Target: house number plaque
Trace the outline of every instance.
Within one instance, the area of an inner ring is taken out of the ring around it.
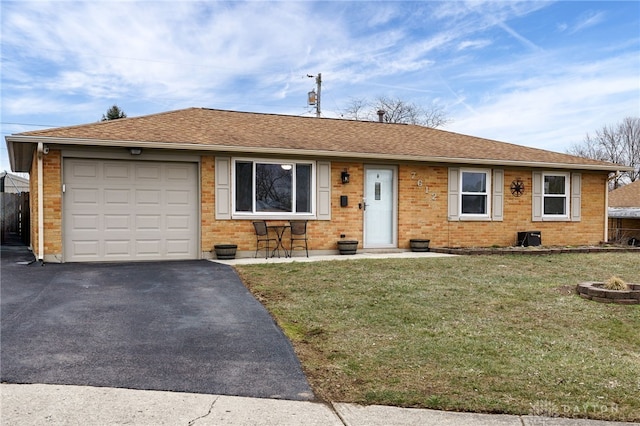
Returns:
[[[424,184],[423,180],[422,179],[418,179],[416,182],[417,187],[421,188],[424,186],[425,192],[425,193],[429,194],[429,187],[424,185]],[[413,171],[411,171],[411,179],[414,180],[417,178],[417,172]]]

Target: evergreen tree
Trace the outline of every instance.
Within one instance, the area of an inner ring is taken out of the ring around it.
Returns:
[[[101,121],[106,121],[118,119],[127,117],[126,113],[118,107],[118,106],[114,104],[111,108],[108,109],[106,114],[103,114]]]

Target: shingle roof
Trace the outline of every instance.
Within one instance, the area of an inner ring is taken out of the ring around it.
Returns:
[[[614,190],[609,193],[609,207],[633,207],[640,208],[640,180],[636,181]]]
[[[90,146],[91,141],[112,142],[116,146],[153,144],[155,148],[223,150],[254,152],[291,153],[308,151],[321,155],[359,158],[380,158],[469,163],[487,163],[559,165],[575,167],[586,166],[602,170],[616,170],[616,165],[554,152],[485,139],[421,126],[347,120],[289,116],[285,115],[239,112],[201,108],[189,108],[180,110],[132,118],[126,118],[83,125],[25,132],[7,137],[7,141],[19,142],[21,138],[47,138],[64,139],[63,143],[71,143],[75,140],[82,140]]]

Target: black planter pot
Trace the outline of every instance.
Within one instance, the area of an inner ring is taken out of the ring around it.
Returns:
[[[410,241],[410,245],[411,251],[416,252],[428,252],[429,250],[430,239],[411,239]]]
[[[342,240],[337,242],[340,255],[352,255],[356,254],[358,245],[358,241],[356,240]]]
[[[235,259],[237,249],[237,245],[233,244],[219,244],[214,246],[214,250],[216,254],[217,259],[224,260]]]

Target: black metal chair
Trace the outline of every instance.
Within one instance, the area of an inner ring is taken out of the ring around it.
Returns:
[[[274,248],[277,247],[277,238],[270,238],[269,235],[267,225],[265,221],[257,221],[253,223],[257,239],[256,244],[256,250],[254,258],[257,258],[258,251],[264,248],[265,252],[265,259],[269,257],[270,251],[271,253],[270,242],[273,241],[274,243]]]
[[[291,258],[294,247],[304,248],[306,253],[306,257],[308,257],[308,248],[307,225],[307,220],[301,221],[290,221],[290,246],[289,255]]]

